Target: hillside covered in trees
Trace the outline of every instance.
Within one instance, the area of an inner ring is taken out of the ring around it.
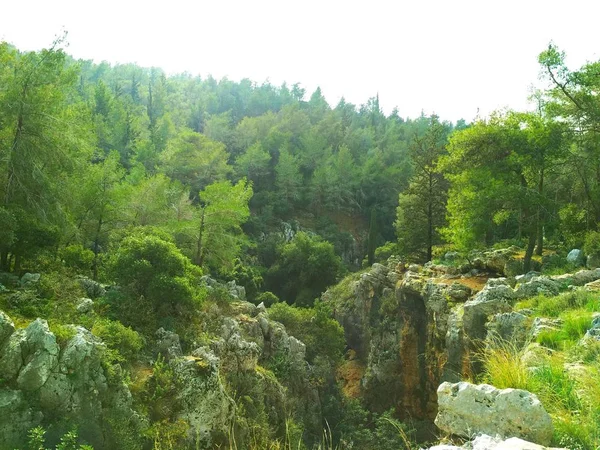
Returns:
[[[521,251],[508,275],[571,268],[562,256],[575,247],[600,258],[600,102],[598,96],[600,62],[589,63],[574,72],[565,66],[563,53],[552,44],[539,55],[540,75],[547,88],[534,93],[535,111],[499,111],[489,117],[449,123],[434,115],[410,119],[382,112],[377,95],[358,107],[342,100],[332,108],[318,89],[308,94],[299,84],[278,86],[183,74],[167,76],[161,69],[74,60],[62,50],[60,39],[50,49],[24,53],[5,42],[0,45],[0,306],[15,322],[9,334],[38,318],[49,320],[50,331],[32,324],[56,337],[61,364],[71,341],[80,335],[112,387],[126,385],[139,421],[126,422],[108,415],[96,429],[80,434],[97,447],[112,448],[202,448],[409,448],[409,439],[428,440],[427,412],[408,428],[405,411],[392,404],[383,409],[349,395],[339,380],[352,378],[354,347],[340,313],[345,306],[320,296],[343,279],[394,257],[405,264],[463,258],[471,271],[474,251],[515,246]],[[191,376],[179,357],[193,353],[194,368],[221,390],[211,398],[229,412],[226,419],[184,413],[193,401],[181,386],[209,389]],[[43,421],[27,420],[48,430],[51,442],[69,438],[69,416],[56,423],[47,417]],[[0,375],[0,390],[37,393],[41,385]],[[97,399],[104,411],[124,411],[119,395]],[[31,427],[30,442],[43,442],[44,429]],[[107,344],[100,344],[69,324],[82,325]],[[346,298],[343,283],[327,293]],[[80,298],[93,298],[94,310],[88,313]],[[42,394],[41,405],[56,405],[47,394]],[[202,419],[215,426],[205,431]]]

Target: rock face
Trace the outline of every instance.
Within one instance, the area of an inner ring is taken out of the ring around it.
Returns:
[[[139,421],[131,406],[131,394],[117,373],[109,378],[102,364],[104,345],[88,331],[81,327],[73,328],[73,336],[61,348],[44,320],[37,319],[26,328],[16,331],[8,316],[0,311],[0,372],[2,379],[0,386],[0,448],[17,448],[27,441],[27,431],[47,420],[52,423],[77,424],[80,437],[97,448],[114,448],[119,437],[111,425],[120,420],[121,431],[134,434],[139,433]]]
[[[536,396],[526,391],[515,389],[507,389],[501,390],[489,385],[475,385],[463,382],[453,384],[446,382],[440,385],[438,389],[438,402],[439,408],[435,423],[442,430],[450,434],[468,437],[481,433],[493,435],[498,435],[503,438],[517,437],[547,446],[552,438],[553,429],[551,419]]]

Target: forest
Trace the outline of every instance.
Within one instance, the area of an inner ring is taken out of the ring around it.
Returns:
[[[320,296],[340,281],[395,256],[408,264],[442,260],[449,252],[468,259],[472,251],[513,246],[524,250],[517,273],[529,273],[549,250],[561,254],[575,248],[600,255],[600,62],[591,62],[574,71],[565,66],[565,54],[552,43],[539,54],[540,79],[546,87],[532,94],[533,111],[503,110],[451,124],[434,114],[402,119],[397,110],[385,115],[376,94],[361,106],[342,101],[330,107],[320,89],[308,93],[300,84],[277,86],[188,74],[167,75],[160,69],[76,60],[65,52],[62,38],[47,49],[26,53],[5,42],[0,44],[0,278],[4,291],[0,305],[21,326],[39,317],[47,319],[58,340],[72,337],[66,324],[79,323],[106,341],[109,349],[102,362],[107,368],[118,363],[127,375],[136,407],[148,417],[141,444],[119,435],[120,448],[182,448],[186,428],[176,418],[175,404],[153,407],[176,390],[168,364],[152,355],[156,329],[178,333],[184,353],[217,334],[216,322],[232,312],[231,287],[250,303],[264,309],[306,345],[306,358],[313,370],[310,381],[320,397],[322,419],[313,427],[305,410],[274,427],[266,407],[254,416],[250,404],[238,409],[238,423],[211,444],[232,450],[232,434],[240,448],[324,448],[408,448],[400,411],[384,411],[345,399],[334,373],[347,356],[348,343],[331,307]],[[75,313],[75,304],[81,295],[75,277],[100,286],[118,286],[94,298],[94,314],[82,317]],[[292,376],[286,361],[272,357],[259,366],[279,380]],[[10,288],[26,273],[43,275],[36,292]],[[226,389],[231,397],[257,384],[230,377]],[[63,435],[71,428],[45,421],[44,429]],[[299,399],[304,388],[291,384],[285,387]],[[142,381],[140,366],[156,374]],[[42,429],[30,433],[31,442],[41,439]]]

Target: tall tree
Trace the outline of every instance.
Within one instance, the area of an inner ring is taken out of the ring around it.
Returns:
[[[439,159],[446,154],[446,140],[449,130],[449,126],[440,122],[437,116],[430,116],[428,127],[423,135],[414,137],[410,146],[410,155],[413,168],[413,173],[408,188],[400,194],[397,212],[396,229],[400,247],[403,253],[417,256],[423,260],[428,261],[432,259],[432,247],[441,242],[440,230],[445,224],[445,216],[447,197],[448,183],[438,168]]]

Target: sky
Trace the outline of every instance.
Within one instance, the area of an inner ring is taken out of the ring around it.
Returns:
[[[600,59],[600,35],[597,31],[600,2],[591,0],[547,1],[529,0],[428,0],[371,0],[367,1],[309,0],[195,0],[146,1],[120,0],[17,0],[3,3],[0,9],[0,39],[10,42],[22,50],[37,50],[49,46],[62,29],[68,32],[68,52],[76,58],[159,67],[169,73],[189,72],[194,75],[224,77],[237,81],[245,77],[259,83],[300,83],[310,95],[318,86],[333,107],[342,97],[358,106],[379,93],[381,107],[388,114],[395,106],[403,118],[435,113],[445,120],[472,119],[502,108],[530,109],[527,99],[533,85],[541,86],[537,56],[552,41],[566,52],[568,66],[575,70],[586,62]]]

